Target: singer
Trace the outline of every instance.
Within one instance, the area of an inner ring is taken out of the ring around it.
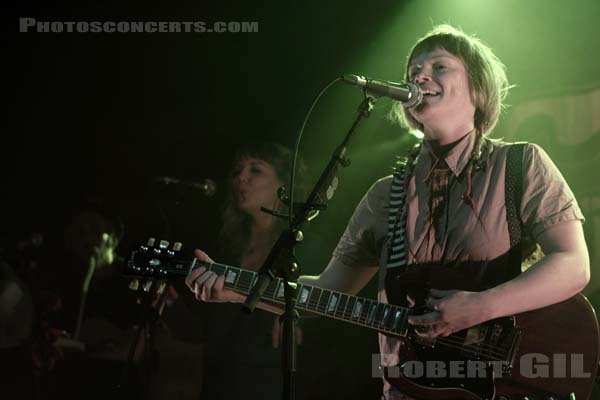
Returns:
[[[449,25],[440,25],[416,42],[407,59],[404,79],[419,86],[423,94],[422,104],[412,108],[395,107],[394,115],[402,123],[423,133],[424,139],[418,148],[411,150],[395,175],[376,181],[358,205],[327,266],[318,276],[302,276],[299,282],[346,293],[356,294],[374,275],[379,274],[379,302],[411,306],[416,303],[427,307],[424,313],[415,313],[407,319],[417,336],[434,345],[450,335],[490,320],[548,306],[572,297],[586,286],[590,277],[589,257],[582,229],[584,218],[573,194],[557,168],[542,149],[533,143],[519,146],[486,138],[497,122],[509,86],[503,64],[481,40]],[[241,296],[223,288],[223,279],[199,267],[186,278],[187,285],[201,300],[242,302]],[[379,334],[382,367],[401,365],[407,354],[407,343],[396,337]],[[436,394],[395,381],[388,375],[384,380],[383,399],[436,398]],[[522,262],[537,247],[542,250],[529,268],[522,267]],[[437,398],[474,398],[455,393],[464,389],[458,384],[453,395],[441,396],[438,390]],[[559,397],[566,398],[572,389],[564,388]],[[208,259],[205,253],[198,251],[197,258]]]

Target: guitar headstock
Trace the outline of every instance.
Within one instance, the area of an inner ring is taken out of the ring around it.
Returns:
[[[180,256],[182,245],[180,242],[175,242],[171,247],[169,242],[165,240],[161,240],[157,243],[156,238],[149,238],[146,244],[140,245],[138,249],[133,250],[124,267],[124,274],[140,278],[163,279],[168,279],[177,276],[187,275],[190,264]]]

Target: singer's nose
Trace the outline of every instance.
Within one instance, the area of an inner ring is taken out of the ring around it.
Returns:
[[[413,83],[418,84],[428,81],[431,79],[428,74],[423,71],[425,70],[420,70],[414,74],[413,81]]]
[[[424,82],[424,78],[420,75],[422,74],[417,74],[419,75],[415,75],[415,77],[413,79],[413,83],[418,84]]]
[[[245,169],[239,173],[238,177],[237,177],[240,184],[242,183],[246,184],[249,182],[250,176],[250,172]]]

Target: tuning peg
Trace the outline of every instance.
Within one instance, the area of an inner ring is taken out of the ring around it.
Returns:
[[[135,291],[137,291],[139,287],[139,280],[137,279],[133,279],[130,283],[129,285],[129,289]]]
[[[173,246],[173,250],[177,252],[181,250],[182,246],[182,243],[180,242],[175,242]]]
[[[159,243],[159,247],[163,249],[164,249],[168,248],[169,244],[169,242],[165,240],[161,240]]]
[[[152,280],[148,280],[144,285],[143,291],[144,290],[145,292],[149,292],[151,288],[153,283]]]
[[[151,247],[154,246],[156,239],[152,237],[150,237],[147,242],[147,246]]]

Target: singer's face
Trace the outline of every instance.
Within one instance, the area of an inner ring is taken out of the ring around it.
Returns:
[[[274,209],[278,209],[277,189],[282,185],[273,166],[265,161],[249,157],[247,158],[242,158],[237,164],[233,172],[232,189],[237,206],[240,211],[250,214],[261,212],[259,207],[264,207]]]
[[[468,123],[473,124],[475,109],[471,98],[469,81],[466,67],[460,59],[442,48],[438,48],[433,50],[415,54],[411,60],[408,69],[409,80],[418,84],[423,92],[423,101],[420,105],[409,110],[412,116],[424,125],[426,135],[428,129],[434,129],[438,126],[456,126]]]

